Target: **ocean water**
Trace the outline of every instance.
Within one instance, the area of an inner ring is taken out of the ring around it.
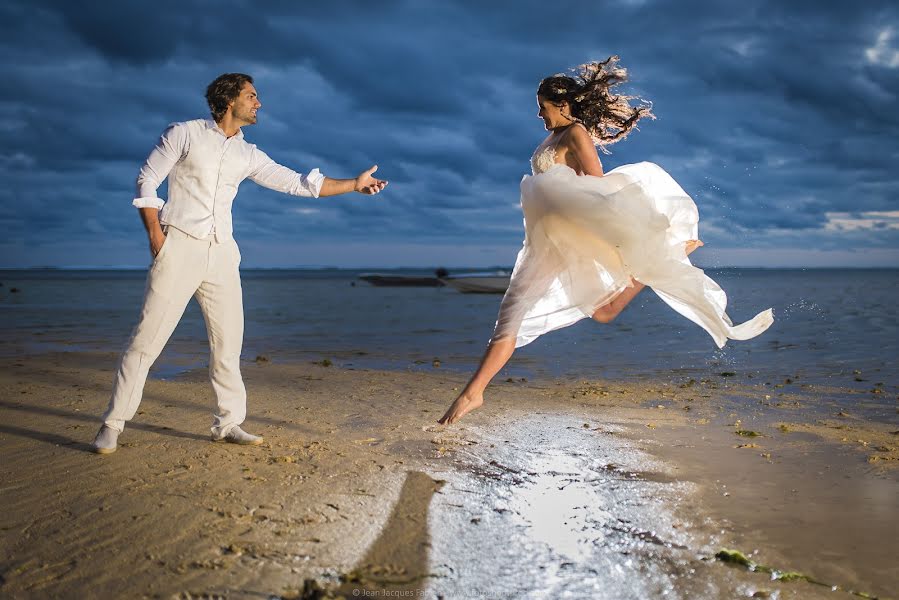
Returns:
[[[813,383],[869,387],[876,382],[894,390],[899,383],[899,269],[856,270],[838,269],[725,269],[707,271],[728,292],[730,317],[737,323],[773,306],[776,321],[770,330],[753,340],[730,343],[720,351],[705,332],[670,309],[647,288],[612,324],[601,325],[588,320],[544,336],[516,353],[502,377],[641,378],[698,378],[733,373],[733,378],[752,378],[775,382],[787,378]],[[501,295],[466,295],[449,288],[404,288],[374,287],[358,279],[358,270],[247,270],[242,273],[246,321],[244,360],[263,355],[272,361],[319,361],[326,358],[339,366],[357,368],[472,370],[491,335]],[[0,354],[9,355],[54,351],[90,350],[121,351],[137,319],[144,290],[144,271],[17,270],[0,272]],[[206,332],[200,310],[193,300],[150,376],[165,378],[207,364]]]

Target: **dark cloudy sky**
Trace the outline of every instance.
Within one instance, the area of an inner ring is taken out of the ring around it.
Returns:
[[[137,169],[167,123],[206,116],[204,86],[222,71],[242,71],[254,75],[263,105],[257,125],[245,129],[246,136],[282,164],[306,171],[316,167],[333,177],[350,177],[374,162],[391,184],[382,195],[305,199],[279,195],[245,181],[235,202],[235,226],[246,266],[509,265],[523,237],[517,187],[532,151],[546,134],[536,117],[535,86],[542,77],[586,61],[618,54],[632,76],[627,90],[653,100],[657,117],[602,159],[606,168],[647,159],[663,166],[692,195],[701,209],[702,265],[899,266],[899,4],[891,1],[629,0],[478,2],[425,0],[313,1],[184,0],[56,2],[1,0],[0,41],[5,92],[0,103],[0,214],[2,267],[146,265],[149,254],[136,210],[130,206]]]

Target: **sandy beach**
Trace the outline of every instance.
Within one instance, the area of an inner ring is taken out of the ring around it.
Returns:
[[[357,370],[310,362],[251,361],[243,364],[250,400],[246,430],[266,436],[262,447],[245,447],[209,442],[212,392],[203,369],[148,383],[139,414],[121,437],[119,451],[104,457],[88,451],[107,399],[116,355],[102,352],[70,352],[1,359],[0,382],[2,481],[0,592],[7,598],[294,598],[305,597],[542,598],[813,598],[894,597],[899,579],[899,427],[896,423],[896,389],[824,388],[784,381],[775,385],[730,383],[727,377],[699,381],[501,380],[491,388],[486,406],[450,428],[435,424],[465,376],[436,368],[416,372]],[[893,414],[862,419],[846,408],[846,397],[860,406],[875,396],[881,406],[892,395]],[[742,552],[757,569],[721,560],[723,548]]]

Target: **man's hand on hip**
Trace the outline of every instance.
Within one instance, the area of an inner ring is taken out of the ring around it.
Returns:
[[[141,218],[148,236],[151,255],[154,259],[161,250],[166,238],[166,236],[159,221],[159,209],[150,207],[143,207],[138,209]]]
[[[154,258],[159,254],[166,239],[166,236],[163,232],[161,226],[158,226],[149,233],[149,244],[152,257]]]

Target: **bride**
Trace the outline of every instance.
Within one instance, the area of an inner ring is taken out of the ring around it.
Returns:
[[[604,175],[596,150],[626,138],[641,118],[653,118],[650,104],[635,98],[613,93],[613,88],[627,79],[626,69],[617,66],[618,56],[588,64],[576,68],[574,77],[558,74],[542,80],[537,91],[538,115],[550,133],[531,158],[532,176],[525,176],[521,183],[521,201],[525,225],[525,240],[517,258],[509,287],[502,301],[495,329],[478,369],[439,422],[452,423],[483,404],[483,391],[516,350],[543,334],[589,317],[607,324],[647,285],[677,312],[699,325],[711,335],[718,347],[723,347],[727,339],[746,340],[762,333],[774,322],[771,308],[735,327],[725,312],[727,296],[715,282],[691,264],[687,256],[703,243],[698,240],[698,209],[692,200],[662,168],[649,162],[621,166]]]

